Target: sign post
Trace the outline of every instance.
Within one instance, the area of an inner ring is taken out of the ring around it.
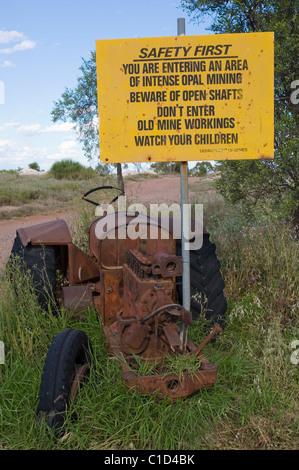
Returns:
[[[190,253],[186,246],[187,241],[184,234],[189,232],[190,229],[189,224],[190,222],[185,210],[185,204],[188,204],[188,161],[184,161],[180,163],[180,180],[181,202],[181,232],[182,254],[183,269],[182,280],[182,304],[185,309],[189,311],[190,309]],[[177,30],[178,36],[185,35],[185,18],[178,18],[177,23]],[[187,337],[186,332],[187,327],[182,322],[180,332],[180,338],[185,348],[185,341]]]

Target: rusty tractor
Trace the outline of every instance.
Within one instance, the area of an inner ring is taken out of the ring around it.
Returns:
[[[174,219],[165,225],[161,217],[151,221],[148,216],[138,217],[138,223],[143,224],[147,238],[119,237],[120,232],[127,228],[137,214],[115,212],[96,219],[89,227],[89,254],[85,253],[74,244],[66,222],[60,218],[50,222],[18,229],[11,255],[19,254],[32,274],[41,306],[46,309],[48,300],[44,293],[56,295],[56,303],[73,312],[81,312],[90,306],[98,312],[110,356],[118,360],[124,383],[131,389],[141,393],[174,399],[184,398],[215,383],[217,376],[217,367],[204,356],[204,347],[223,326],[227,303],[223,292],[224,284],[220,271],[220,264],[215,252],[215,247],[204,228],[202,248],[190,252],[191,303],[190,312],[182,307],[182,274],[181,241],[173,237]],[[50,345],[43,369],[37,413],[45,418],[48,425],[59,432],[64,422],[64,412],[76,395],[81,382],[89,373],[91,358],[89,339],[83,331],[70,328],[58,334]],[[181,373],[167,373],[167,356],[185,355],[187,359],[195,358],[197,366],[195,374],[185,370]],[[204,315],[212,330],[198,346],[188,338],[188,329],[200,315]],[[144,375],[137,373],[140,361],[156,364],[155,373]],[[64,274],[68,283],[57,294],[56,275],[58,267]],[[106,186],[88,191],[82,198],[93,204],[99,204],[87,198],[92,191],[113,188]],[[150,223],[155,224],[158,236],[154,240],[150,236]],[[46,268],[47,282],[38,274],[42,265]],[[108,236],[107,227],[114,228],[115,238]],[[105,232],[99,230],[99,223],[101,228],[106,227]]]

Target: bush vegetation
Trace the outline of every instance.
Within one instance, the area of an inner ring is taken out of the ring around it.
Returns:
[[[58,161],[53,164],[49,172],[49,176],[55,178],[59,180],[65,179],[70,180],[87,180],[94,179],[97,175],[96,171],[89,167],[87,168],[78,162],[75,162],[69,159]]]

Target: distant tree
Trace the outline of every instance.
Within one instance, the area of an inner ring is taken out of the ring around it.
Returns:
[[[247,204],[253,204],[259,200],[271,198],[277,202],[282,202],[290,208],[295,220],[299,223],[299,187],[298,183],[299,175],[299,105],[291,98],[294,93],[294,84],[299,78],[299,0],[233,0],[229,1],[181,0],[181,7],[196,21],[201,22],[208,14],[212,19],[211,30],[216,33],[233,33],[267,31],[274,31],[275,37],[275,154],[274,160],[228,161],[221,162],[218,166],[222,173],[222,177],[218,182],[219,189],[226,198],[234,202],[241,201]]]
[[[158,173],[168,174],[170,175],[176,173],[180,173],[180,162],[154,162],[156,163],[152,163],[150,166],[151,169]]]
[[[66,88],[60,99],[55,102],[51,113],[53,122],[60,120],[73,123],[79,141],[82,145],[85,155],[89,161],[99,158],[99,131],[98,114],[97,83],[96,56],[95,51],[91,51],[89,59],[82,59],[83,63],[79,69],[81,73],[77,80],[77,86],[73,89]],[[124,186],[121,163],[111,165],[116,167],[117,171],[118,181],[119,185],[123,190]],[[106,173],[105,169],[102,173]]]
[[[211,162],[197,162],[195,166],[194,167],[190,169],[189,174],[191,176],[198,176],[196,177],[204,176],[213,171],[213,166]]]
[[[40,171],[40,167],[38,163],[36,162],[32,162],[34,163],[31,163],[27,166],[31,169],[35,169],[34,170]]]

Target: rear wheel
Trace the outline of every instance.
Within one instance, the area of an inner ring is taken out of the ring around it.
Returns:
[[[220,271],[220,262],[216,255],[216,246],[209,240],[209,234],[203,233],[203,243],[200,249],[190,251],[190,289],[191,293],[190,304],[193,319],[196,320],[203,314],[209,323],[217,323],[223,328],[225,321],[225,314],[227,307],[227,302],[224,293],[225,284]],[[182,278],[178,278],[178,293],[180,302],[182,303]],[[181,241],[177,241],[177,255],[181,256],[182,252]]]
[[[87,335],[82,330],[66,329],[55,337],[49,349],[46,357],[41,381],[39,399],[37,410],[38,417],[43,418],[49,427],[53,429],[54,433],[58,438],[61,434],[65,419],[65,412],[77,395],[80,384],[88,375],[90,362],[91,362],[90,345]]]
[[[50,303],[55,305],[56,281],[56,257],[55,248],[52,246],[35,246],[29,245],[25,247],[23,246],[19,236],[16,236],[12,249],[8,265],[13,266],[13,259],[19,263],[21,271],[27,273],[29,272],[32,277],[34,287],[38,302],[43,310],[48,310],[49,304]],[[10,274],[12,281],[14,281],[13,276],[14,271],[12,267]],[[18,295],[17,288],[15,293]]]

